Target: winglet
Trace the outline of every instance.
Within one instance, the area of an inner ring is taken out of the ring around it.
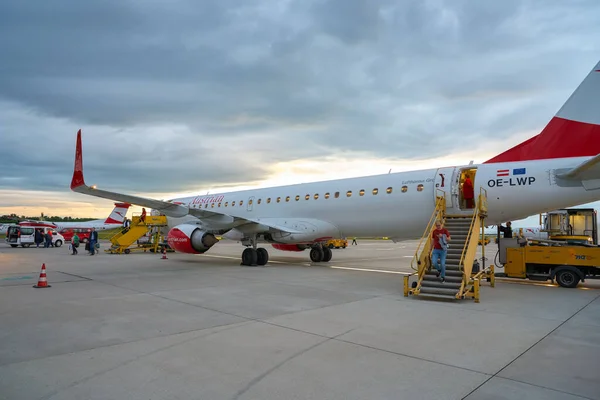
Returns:
[[[83,173],[82,150],[81,133],[81,128],[77,134],[75,158],[74,170],[71,184],[70,186],[71,190],[81,186],[85,186],[85,183]]]

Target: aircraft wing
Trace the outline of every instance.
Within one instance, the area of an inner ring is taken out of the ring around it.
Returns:
[[[600,153],[598,155],[569,170],[560,173],[556,175],[557,178],[574,181],[581,181],[585,189],[588,190],[600,189]]]
[[[114,192],[99,189],[86,185],[84,180],[82,154],[81,131],[82,130],[78,130],[77,138],[74,171],[70,187],[72,191],[84,194],[116,201],[126,202],[132,204],[157,210],[168,216],[175,217],[182,217],[189,214],[206,219],[215,223],[230,223],[234,221],[233,217],[227,215],[206,210],[202,210],[190,209],[185,205],[154,199]]]
[[[245,230],[256,232],[271,230],[279,231],[283,235],[313,235],[319,232],[334,232],[339,234],[336,227],[325,221],[312,219],[278,218],[263,218],[249,219],[231,216],[223,213],[200,209],[191,209],[183,204],[98,189],[94,186],[91,187],[85,184],[83,172],[81,130],[78,130],[77,139],[74,170],[70,187],[72,191],[88,195],[132,204],[157,210],[170,217],[182,217],[188,215],[192,215],[202,220],[202,222],[217,229],[228,229],[238,226]]]

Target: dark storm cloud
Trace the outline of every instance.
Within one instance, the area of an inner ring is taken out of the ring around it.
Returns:
[[[128,0],[28,2],[11,0],[0,3],[0,119],[0,187],[66,189],[70,180],[75,132],[84,127],[84,157],[88,178],[116,188],[168,192],[213,185],[254,182],[269,176],[274,162],[331,155],[337,152],[360,151],[376,156],[406,159],[442,156],[464,148],[466,143],[490,141],[543,127],[599,57],[600,2],[544,0],[481,2],[462,0],[330,0],[272,1],[248,0],[137,2]]]

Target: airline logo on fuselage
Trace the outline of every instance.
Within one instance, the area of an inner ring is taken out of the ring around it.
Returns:
[[[512,169],[498,169],[496,172],[496,179],[490,179],[488,182],[488,187],[520,186],[532,185],[535,182],[536,178],[531,176],[526,176],[526,168],[516,168]]]
[[[214,203],[223,201],[224,197],[224,195],[220,195],[216,196],[198,196],[194,198],[191,202],[191,204],[197,204]]]

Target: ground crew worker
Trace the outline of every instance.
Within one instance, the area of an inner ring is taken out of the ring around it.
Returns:
[[[511,223],[510,221],[506,223],[506,227],[499,225],[499,229],[502,233],[503,231],[503,237],[506,238],[512,238],[512,230]]]

